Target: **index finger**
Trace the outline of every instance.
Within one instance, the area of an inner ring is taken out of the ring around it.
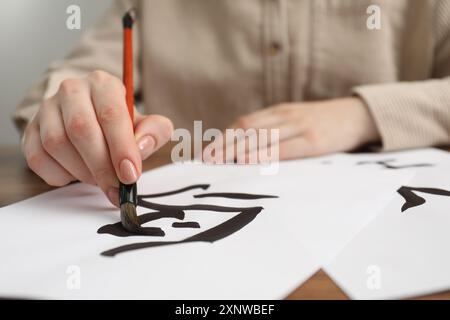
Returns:
[[[102,72],[94,72],[91,79],[91,94],[98,121],[101,127],[109,149],[111,160],[119,180],[123,183],[128,184],[135,183],[140,175],[142,170],[142,165],[139,150],[134,135],[133,128],[133,124],[128,113],[125,96],[125,89],[119,79]]]

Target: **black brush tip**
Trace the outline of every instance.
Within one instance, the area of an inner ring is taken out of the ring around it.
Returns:
[[[122,225],[126,230],[131,232],[136,233],[140,226],[140,225],[136,210],[137,200],[137,184],[132,184],[128,185],[120,183],[119,190],[119,197],[121,217],[121,221]]]
[[[132,233],[139,233],[140,225],[136,210],[136,206],[132,203],[126,202],[120,206],[121,217],[121,221],[123,228]]]
[[[135,20],[136,13],[134,7],[126,12],[122,19],[124,29],[125,28],[132,28],[133,24]]]

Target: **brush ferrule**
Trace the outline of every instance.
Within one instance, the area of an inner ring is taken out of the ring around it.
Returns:
[[[137,188],[136,183],[127,185],[127,184],[120,183],[119,190],[119,199],[120,205],[124,204],[125,203],[130,203],[136,206],[137,204]]]

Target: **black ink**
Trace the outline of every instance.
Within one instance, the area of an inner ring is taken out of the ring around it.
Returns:
[[[428,167],[433,166],[433,164],[421,163],[417,164],[397,165],[393,165],[389,163],[397,161],[396,159],[387,159],[385,160],[364,161],[362,161],[358,162],[357,165],[376,164],[383,166],[387,169],[393,169],[393,170],[410,168],[421,167]]]
[[[97,232],[100,234],[110,234],[118,237],[139,236],[139,235],[144,236],[165,236],[165,232],[161,228],[157,227],[141,227],[135,232],[131,232],[127,230],[123,227],[122,223],[117,223],[113,224],[109,224],[99,228]]]
[[[173,228],[200,228],[200,227],[199,223],[195,222],[174,222],[172,225]]]
[[[201,189],[205,190],[209,188],[211,186],[208,184],[197,184],[199,185],[194,185],[179,189],[172,191],[162,193],[154,194],[140,195],[137,197],[141,199],[146,198],[154,198],[167,196],[181,193],[187,191],[195,189]]]
[[[220,197],[223,198],[238,199],[249,200],[253,199],[274,198],[278,198],[277,196],[267,195],[250,194],[242,193],[204,193],[206,194],[202,194],[194,195],[194,198]]]
[[[113,224],[109,224],[99,228],[97,232],[100,234],[110,234],[118,237],[139,236],[139,235],[146,236],[161,236],[161,237],[165,235],[164,231],[160,228],[156,227],[141,227],[143,232],[139,233],[132,233],[128,231],[122,226],[121,222]],[[183,220],[186,214],[182,211],[168,211],[163,213],[161,212],[156,212],[148,213],[138,216],[139,221],[141,225],[151,221],[163,218],[173,218]]]
[[[174,218],[180,220],[185,219],[185,211],[190,210],[196,210],[216,212],[222,212],[239,213],[230,219],[212,228],[180,241],[154,241],[130,244],[122,246],[103,252],[102,255],[107,256],[114,256],[117,254],[137,249],[191,242],[213,242],[224,238],[241,229],[253,220],[263,209],[263,207],[233,207],[204,204],[180,205],[168,205],[148,201],[143,199],[168,196],[195,189],[208,189],[210,185],[206,184],[199,184],[176,190],[157,194],[138,195],[137,200],[138,205],[155,211],[149,213],[143,214],[138,217],[141,225],[154,220],[165,218]],[[132,233],[124,229],[121,223],[119,222],[114,224],[109,224],[99,228],[97,232],[101,234],[110,234],[118,237],[141,236],[156,236],[161,237],[165,235],[164,231],[158,227],[142,227],[138,230],[138,234]],[[194,198],[218,197],[249,200],[265,198],[278,198],[277,196],[269,195],[262,195],[242,193],[210,193],[204,194],[194,195]],[[171,227],[178,228],[201,228],[197,222],[174,222]]]
[[[224,238],[234,233],[242,228],[252,221],[263,208],[261,207],[248,208],[249,209],[218,225],[217,226],[195,235],[180,241],[154,241],[130,244],[122,246],[102,252],[102,256],[114,256],[120,253],[139,249],[178,244],[192,242],[208,242],[212,243],[216,241]]]
[[[415,192],[427,193],[430,194],[444,196],[450,196],[450,191],[445,190],[441,189],[431,188],[424,188],[403,186],[396,191],[404,198],[405,202],[400,210],[403,212],[410,208],[422,205],[426,203],[426,200],[422,197],[417,195]]]
[[[202,204],[184,205],[168,205],[160,204],[139,199],[138,200],[138,205],[146,208],[161,211],[169,210],[167,211],[178,210],[201,210],[206,211],[227,212],[238,212],[248,208],[244,207],[228,207],[212,205]]]

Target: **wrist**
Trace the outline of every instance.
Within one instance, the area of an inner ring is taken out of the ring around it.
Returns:
[[[358,141],[360,146],[371,143],[376,143],[380,141],[380,135],[377,127],[373,117],[369,108],[366,104],[361,98],[357,97],[350,97],[350,103],[355,111],[354,111],[358,118],[356,118],[359,130],[358,131]]]

